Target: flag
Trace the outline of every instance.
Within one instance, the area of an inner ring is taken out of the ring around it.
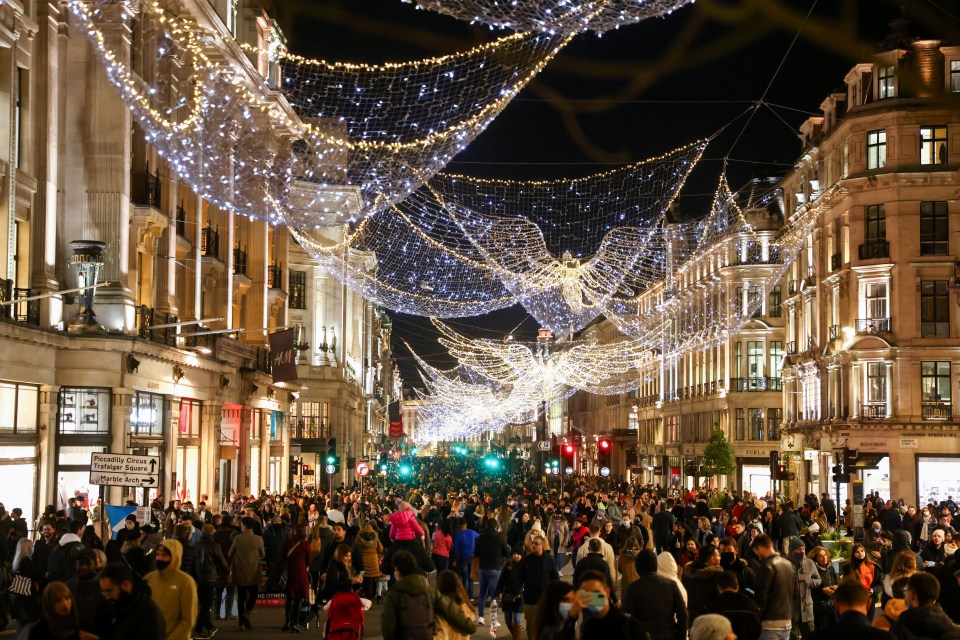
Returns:
[[[389,435],[392,438],[398,438],[403,436],[403,431],[401,407],[401,400],[395,400],[388,405]]]
[[[298,379],[295,351],[295,328],[285,330],[269,334],[271,370],[274,383],[293,381]]]
[[[117,533],[125,527],[125,517],[136,512],[137,506],[116,506],[106,505],[105,508],[107,518],[111,526],[112,536],[116,540]]]

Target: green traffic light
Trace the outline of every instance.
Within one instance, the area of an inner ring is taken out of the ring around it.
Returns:
[[[551,461],[551,463],[553,467],[558,467],[559,465],[559,461],[555,459]]]
[[[326,460],[327,464],[334,464],[335,461],[335,457],[333,456],[327,456]]]
[[[400,475],[405,477],[409,475],[412,471],[411,467],[407,465],[401,465],[399,469]]]

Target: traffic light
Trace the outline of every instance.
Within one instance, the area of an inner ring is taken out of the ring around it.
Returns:
[[[770,452],[770,471],[771,477],[775,480],[779,479],[778,474],[778,469],[780,466],[780,456],[779,451],[775,450]]]
[[[597,450],[598,466],[601,468],[610,468],[611,464],[612,443],[609,438],[601,438],[597,444]]]
[[[399,474],[401,478],[405,478],[410,476],[412,472],[412,468],[410,464],[405,462],[400,464],[399,469]]]
[[[498,471],[500,467],[500,460],[495,457],[492,456],[484,458],[484,463],[485,469],[492,471]]]
[[[338,473],[340,470],[339,466],[340,462],[340,458],[337,455],[336,438],[330,438],[327,442],[327,452],[325,458],[325,465],[332,465],[334,469],[333,473]]]
[[[832,467],[833,474],[832,479],[834,483],[850,483],[850,476],[849,472],[845,472],[843,465],[837,464]]]
[[[775,480],[785,480],[787,472],[785,464],[780,463],[777,467],[776,471]]]

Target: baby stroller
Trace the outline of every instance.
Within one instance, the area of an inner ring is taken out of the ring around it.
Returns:
[[[350,592],[335,593],[328,606],[326,623],[324,627],[324,637],[330,640],[359,640],[363,637],[364,623],[364,615],[363,604],[357,594]]]

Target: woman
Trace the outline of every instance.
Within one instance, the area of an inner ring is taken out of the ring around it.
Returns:
[[[930,534],[937,529],[937,521],[931,509],[928,507],[922,510],[921,518],[915,531],[911,532],[920,545],[927,543],[930,538]]]
[[[829,552],[823,546],[816,546],[808,553],[808,557],[813,561],[817,568],[821,581],[820,585],[813,588],[812,592],[814,607],[814,622],[815,630],[823,629],[836,623],[838,619],[838,614],[832,597],[838,584],[838,577],[831,561]]]
[[[576,595],[576,591],[570,582],[554,581],[547,585],[535,610],[533,618],[527,631],[528,640],[574,640],[577,620],[582,608]]]
[[[608,543],[612,549],[615,555],[619,553],[619,542],[615,531],[613,522],[607,519],[602,526],[600,537],[603,540]]]
[[[11,566],[14,575],[24,577],[30,580],[29,595],[10,593],[11,613],[17,624],[16,628],[18,633],[28,624],[36,622],[40,617],[40,588],[43,581],[32,560],[34,545],[33,541],[27,538],[18,540],[13,562]]]
[[[521,633],[521,618],[523,610],[523,580],[520,574],[520,565],[524,555],[523,545],[517,545],[513,550],[510,558],[502,570],[495,591],[495,595],[500,597],[506,627],[511,634],[513,640],[519,640]]]
[[[333,557],[328,567],[322,590],[322,600],[330,600],[335,593],[350,591],[363,580],[362,576],[354,576],[352,572],[352,552],[349,546],[345,544],[339,544],[334,551]]]
[[[902,551],[895,556],[889,572],[883,579],[883,594],[881,603],[884,608],[889,600],[896,597],[893,589],[893,585],[899,578],[908,578],[919,571],[917,564],[916,554],[911,551]]]
[[[74,603],[73,597],[67,585],[62,582],[55,581],[47,585],[43,592],[41,600],[42,616],[40,620],[27,631],[26,640],[96,640],[97,636],[80,630],[79,615]]]
[[[452,548],[451,521],[450,517],[443,519],[439,527],[432,537],[433,547],[431,556],[433,560],[438,573],[445,570],[449,567],[450,560],[449,556]]]
[[[640,544],[636,537],[630,536],[625,539],[623,548],[619,554],[617,562],[619,571],[621,575],[621,587],[619,593],[624,593],[627,587],[639,578],[635,563],[640,550]]]
[[[685,541],[683,549],[677,557],[677,564],[682,570],[686,565],[695,561],[699,553],[699,548],[696,541],[692,538]]]
[[[675,582],[679,589],[684,601],[685,607],[688,602],[688,597],[686,589],[680,579],[679,569],[673,555],[666,551],[664,551],[657,556],[657,574],[667,578]]]
[[[302,609],[305,602],[309,597],[310,585],[308,575],[308,569],[310,562],[310,547],[307,538],[306,528],[302,525],[296,525],[293,530],[293,535],[286,540],[283,547],[284,560],[287,568],[286,601],[285,608],[285,622],[281,631],[299,632],[299,627]]]
[[[446,570],[438,574],[436,585],[437,591],[451,599],[454,603],[463,613],[466,618],[472,622],[477,619],[477,615],[463,586],[458,575],[454,571]],[[441,616],[437,616],[434,640],[467,640],[470,636],[457,631]]]
[[[563,515],[557,511],[554,511],[547,520],[546,532],[550,550],[554,553],[555,567],[559,573],[562,569],[564,554],[560,549],[569,547],[570,526]]]
[[[852,547],[851,558],[844,571],[842,577],[856,579],[866,589],[871,593],[871,605],[869,609],[868,618],[872,621],[875,614],[875,605],[882,590],[883,578],[882,569],[868,558],[866,550],[863,544],[857,543]]]
[[[319,521],[320,516],[315,504],[311,503],[308,510],[306,518],[307,523],[307,530],[311,531],[315,528]]]
[[[376,585],[380,577],[380,563],[384,553],[384,549],[371,523],[365,523],[354,544],[353,555],[357,560],[356,565],[360,567],[363,573],[362,578],[363,587],[362,591],[363,597],[372,601],[375,595]]]

